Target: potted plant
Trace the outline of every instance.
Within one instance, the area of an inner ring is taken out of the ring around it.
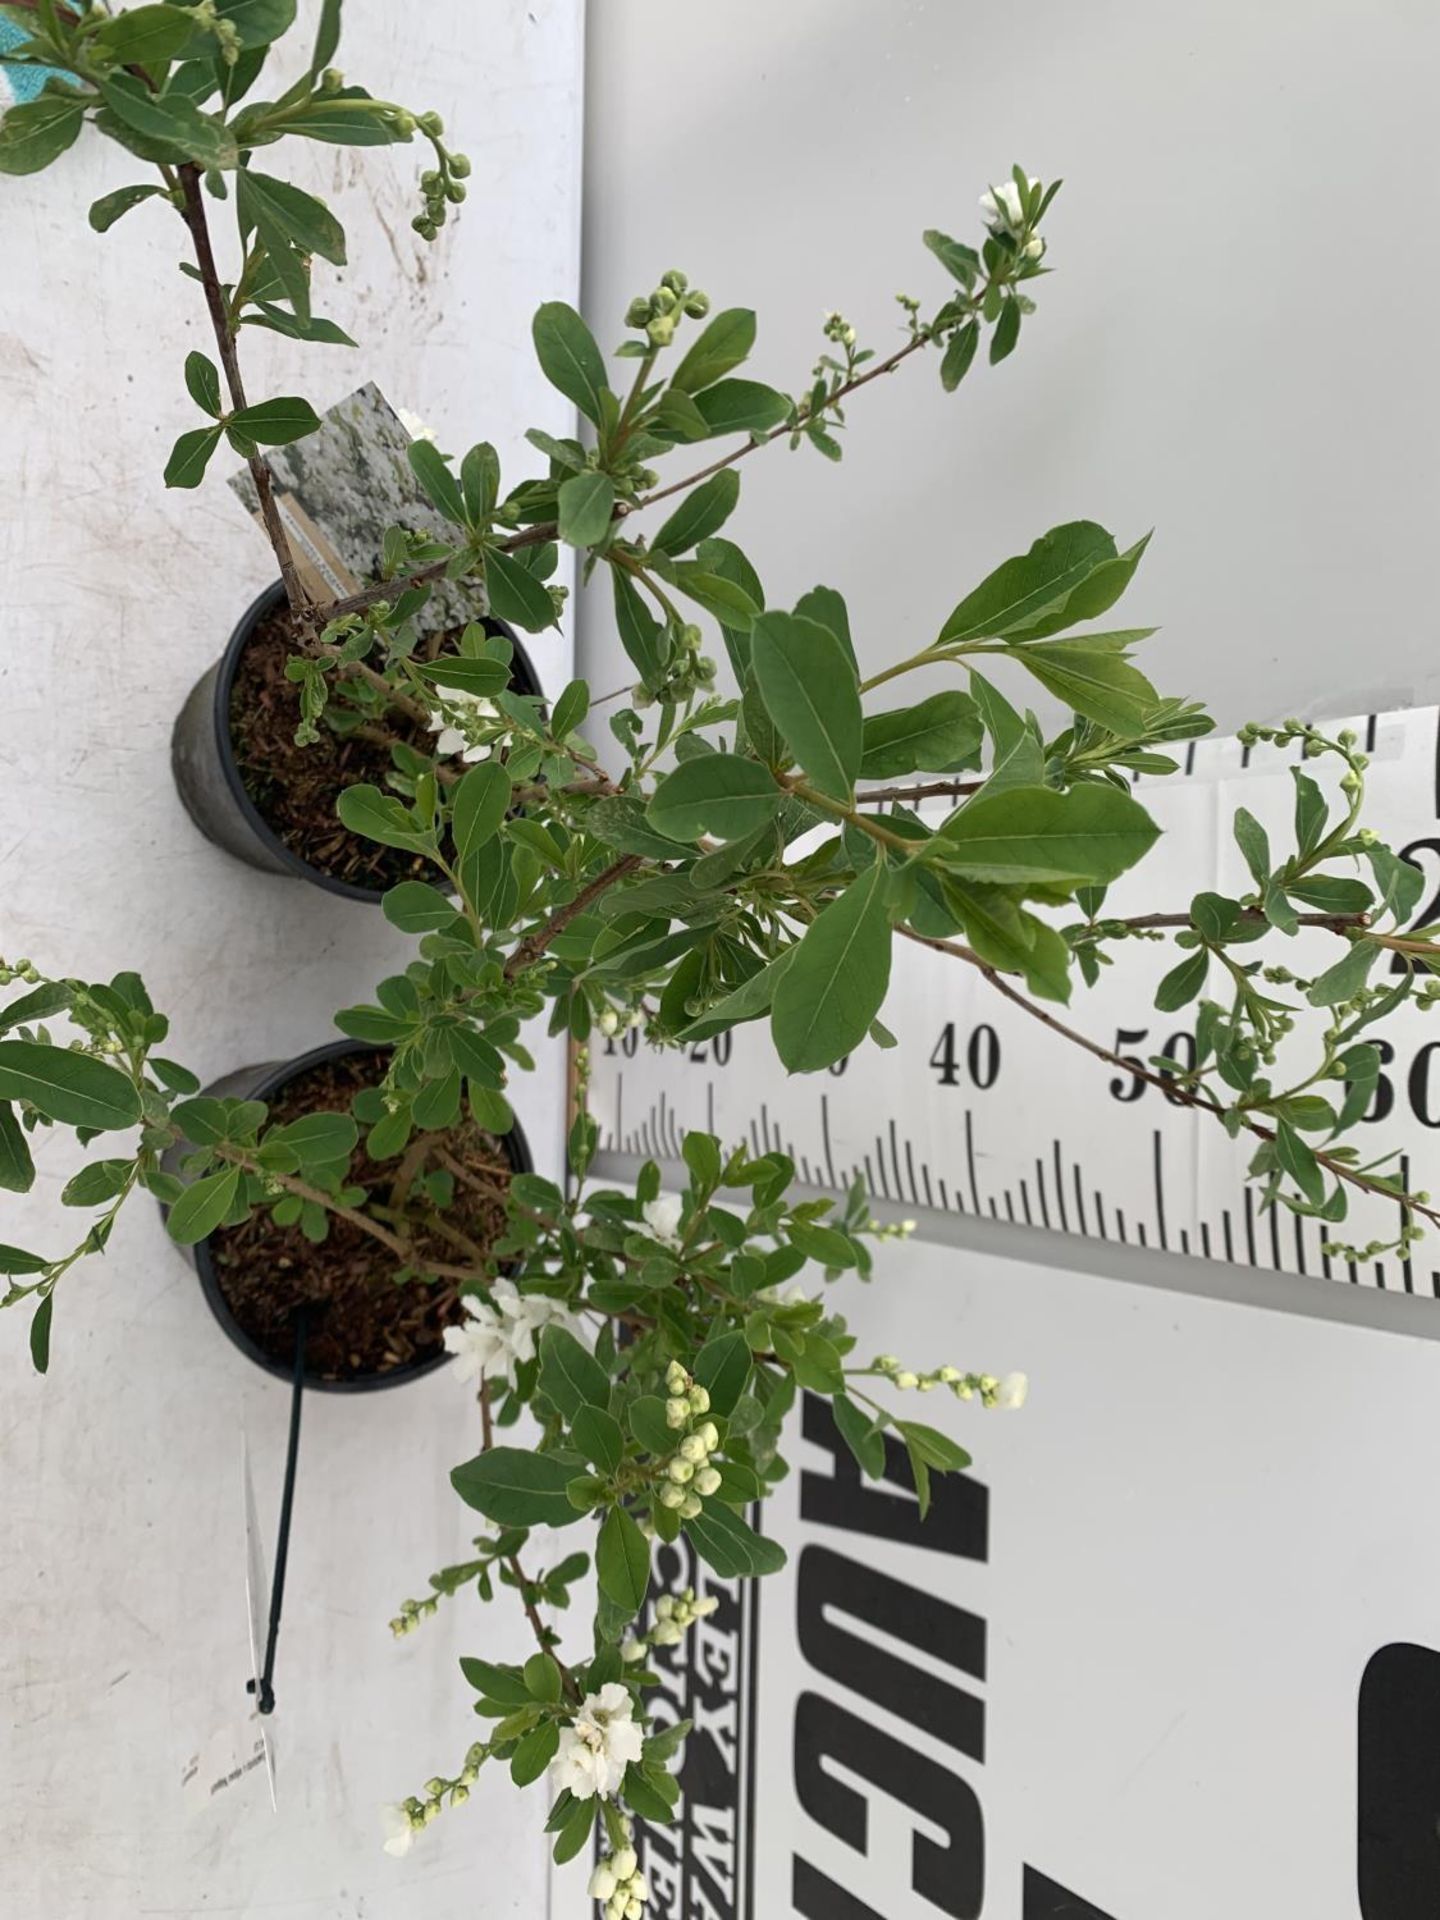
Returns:
[[[838,313],[798,396],[741,373],[757,330],[749,309],[717,312],[677,269],[633,301],[613,360],[570,306],[542,304],[533,329],[540,366],[586,422],[576,437],[530,434],[542,468],[508,485],[488,444],[452,461],[424,442],[409,453],[418,482],[449,530],[436,553],[395,535],[380,579],[322,605],[302,587],[259,450],[314,430],[308,401],[246,393],[239,347],[247,324],[316,337],[311,270],[344,242],[327,207],[269,170],[284,139],[430,143],[417,230],[432,235],[470,171],[436,119],[374,98],[333,71],[341,7],[329,0],[306,72],[276,99],[250,98],[294,6],[222,0],[117,11],[46,0],[20,57],[66,74],[0,126],[0,169],[21,174],[54,161],[90,121],[135,154],[145,174],[91,210],[101,228],[147,199],[181,227],[215,341],[187,370],[200,421],[176,443],[168,479],[194,485],[222,440],[247,461],[290,605],[297,728],[310,737],[333,703],[444,714],[444,728],[335,800],[342,825],[410,863],[382,908],[417,944],[410,964],[336,1019],[379,1077],[292,1118],[283,1077],[210,1098],[162,1052],[167,1028],[133,973],[87,984],[15,959],[0,978],[21,990],[0,1012],[0,1184],[27,1187],[35,1135],[69,1127],[100,1150],[64,1195],[93,1216],[71,1252],[0,1251],[43,1369],[58,1285],[141,1187],[159,1197],[182,1244],[288,1223],[320,1246],[343,1225],[369,1242],[396,1295],[453,1287],[461,1319],[443,1335],[479,1391],[483,1446],[451,1478],[488,1525],[473,1562],[435,1577],[436,1590],[514,1591],[536,1637],[529,1662],[466,1661],[489,1730],[458,1765],[392,1810],[394,1851],[467,1793],[480,1765],[505,1765],[522,1788],[550,1777],[556,1857],[599,1845],[592,1889],[608,1920],[636,1920],[646,1899],[630,1822],[671,1817],[684,1725],[659,1732],[647,1711],[651,1652],[693,1624],[698,1603],[648,1607],[653,1545],[681,1536],[723,1578],[770,1572],[784,1556],[747,1517],[783,1470],[784,1418],[799,1390],[825,1396],[862,1470],[880,1473],[889,1436],[908,1452],[922,1511],[932,1477],[969,1463],[951,1434],[907,1411],[926,1388],[994,1409],[1022,1403],[1024,1376],[857,1352],[828,1282],[870,1272],[879,1228],[863,1195],[796,1201],[790,1161],[689,1134],[679,1192],[648,1164],[631,1190],[587,1188],[596,1132],[585,1108],[585,1042],[639,1017],[657,1044],[683,1043],[766,1018],[785,1069],[813,1073],[884,1032],[891,943],[908,938],[971,969],[1048,1029],[1248,1141],[1262,1203],[1344,1225],[1372,1202],[1406,1248],[1437,1215],[1426,1196],[1346,1143],[1378,1081],[1377,1023],[1405,999],[1435,1000],[1435,930],[1410,928],[1421,878],[1363,825],[1365,753],[1300,722],[1245,731],[1249,743],[1301,744],[1292,842],[1278,847],[1243,809],[1233,824],[1251,879],[1243,893],[1175,899],[1163,874],[1156,912],[1107,917],[1106,888],[1148,855],[1157,832],[1130,785],[1210,724],[1189,700],[1160,695],[1130,658],[1144,634],[1095,626],[1128,587],[1143,554],[1089,521],[1053,529],[959,597],[927,646],[862,678],[843,600],[825,587],[779,609],[726,527],[748,462],[780,444],[837,458],[846,406],[881,377],[930,360],[946,393],[1013,351],[1032,311],[1054,191],[1019,170],[983,195],[979,246],[926,233],[941,290],[930,306],[904,298],[899,344],[873,351]],[[417,657],[411,622],[439,581],[472,589],[478,613],[538,632],[563,610],[549,581],[561,543],[609,582],[636,687],[608,717],[616,770],[595,750],[590,689],[576,679],[548,709],[506,690],[507,666],[477,623],[447,656]],[[569,1183],[493,1163],[494,1232],[468,1213],[455,1137],[503,1138],[522,1022],[542,1011],[579,1046]],[[1195,1061],[1151,1066],[1110,1054],[1055,1011],[1135,938],[1174,940],[1159,1005],[1197,1004]],[[562,1640],[550,1612],[593,1557],[593,1630]],[[1030,679],[1065,700],[1074,718],[1051,736],[1009,696]],[[908,704],[897,682],[943,664],[958,684]],[[236,227],[225,270],[211,242],[213,213]],[[735,687],[714,688],[721,644]]]

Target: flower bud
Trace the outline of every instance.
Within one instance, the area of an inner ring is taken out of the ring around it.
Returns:
[[[446,184],[444,191],[446,199],[455,205],[463,202],[467,196],[467,189],[462,181],[453,180]]]
[[[720,1488],[722,1477],[718,1470],[708,1466],[701,1469],[696,1475],[693,1484],[696,1491],[701,1497],[707,1497],[715,1493]]]
[[[631,1846],[626,1846],[615,1853],[611,1858],[611,1863],[617,1882],[629,1881],[636,1872],[638,1865],[638,1857],[636,1849]]]
[[[894,1385],[901,1390],[907,1390],[915,1388],[918,1383],[918,1376],[913,1370],[903,1369],[894,1374],[893,1379]]]
[[[669,1427],[677,1430],[689,1423],[690,1409],[688,1398],[676,1396],[667,1400],[666,1409],[666,1420]]]
[[[714,1451],[719,1445],[719,1432],[714,1422],[707,1420],[698,1430],[699,1437],[704,1441],[707,1450]]]
[[[417,124],[426,134],[437,138],[444,133],[444,123],[440,115],[432,110],[419,115]]]
[[[658,1496],[661,1505],[671,1509],[679,1509],[683,1507],[687,1497],[683,1490],[680,1486],[671,1483],[661,1486]]]
[[[469,1788],[461,1781],[455,1785],[451,1791],[450,1799],[452,1806],[462,1805],[468,1802],[470,1795]]]
[[[700,291],[695,291],[688,294],[683,303],[684,313],[693,318],[703,318],[709,313],[710,301],[708,295]]]
[[[449,165],[452,176],[458,179],[464,179],[470,177],[472,170],[472,163],[467,155],[460,153],[452,153],[449,157]]]
[[[625,320],[626,325],[633,328],[638,328],[646,326],[651,316],[649,296],[638,296],[630,302],[626,311]]]
[[[691,1434],[683,1440],[678,1451],[681,1459],[695,1465],[701,1465],[708,1457],[709,1450],[701,1434]]]
[[[333,66],[325,69],[321,76],[321,86],[323,91],[327,93],[336,93],[344,86],[344,74]]]
[[[666,271],[661,277],[661,286],[678,295],[683,295],[689,287],[688,277],[684,272],[677,269],[672,269]]]
[[[675,293],[662,283],[651,297],[651,311],[654,316],[666,316],[672,314],[678,305]]]
[[[682,1519],[692,1519],[700,1514],[702,1507],[701,1500],[693,1494],[686,1494],[683,1499],[680,1509]]]
[[[710,1397],[707,1389],[702,1386],[696,1385],[689,1391],[688,1402],[691,1412],[698,1415],[707,1413],[710,1408]]]
[[[669,345],[673,339],[675,331],[675,321],[670,315],[660,315],[649,321],[646,331],[651,342],[657,348]]]
[[[618,1877],[614,1869],[613,1859],[600,1862],[595,1868],[589,1880],[587,1890],[589,1896],[598,1901],[608,1901],[615,1891]]]
[[[694,1465],[688,1460],[681,1458],[674,1458],[668,1463],[667,1472],[670,1480],[680,1485],[686,1484],[693,1478],[695,1471]]]

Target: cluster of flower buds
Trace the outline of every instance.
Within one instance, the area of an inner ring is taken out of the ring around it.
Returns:
[[[663,274],[657,288],[651,294],[636,296],[626,311],[626,325],[632,328],[643,329],[652,347],[660,348],[670,345],[682,317],[703,318],[710,309],[709,296],[697,289],[691,289],[686,275],[677,268]]]
[[[0,958],[0,986],[7,986],[18,980],[26,984],[32,985],[40,982],[41,976],[28,958],[20,958],[12,962],[7,962]]]
[[[941,1386],[948,1387],[958,1399],[968,1401],[978,1397],[986,1409],[1017,1410],[1024,1406],[1028,1395],[1028,1377],[1022,1372],[1013,1372],[1001,1377],[988,1374],[964,1373],[953,1366],[947,1365],[922,1373],[904,1367],[896,1356],[883,1353],[874,1359],[871,1366],[899,1390],[932,1391]]]
[[[682,1519],[691,1519],[700,1513],[702,1500],[720,1489],[721,1474],[708,1462],[720,1443],[718,1428],[706,1416],[711,1405],[708,1390],[696,1384],[679,1361],[672,1361],[667,1372],[666,1424],[678,1435],[677,1451],[662,1465],[666,1479],[658,1494],[661,1505],[678,1511]]]
[[[409,1851],[415,1838],[439,1816],[447,1801],[452,1808],[466,1803],[487,1753],[483,1743],[475,1743],[469,1749],[460,1774],[453,1779],[436,1776],[426,1782],[422,1795],[412,1795],[403,1802],[382,1809],[382,1819],[385,1831],[384,1848],[387,1853],[400,1857]]]
[[[433,1595],[421,1600],[406,1599],[402,1602],[398,1613],[389,1623],[392,1634],[397,1638],[402,1638],[418,1629],[422,1620],[431,1617],[438,1611],[439,1598]]]
[[[857,337],[855,327],[838,311],[830,311],[826,316],[824,325],[825,338],[848,349],[855,347]]]
[[[653,696],[644,686],[637,686],[632,692],[632,702],[638,711],[656,704],[683,705],[697,693],[707,692],[713,687],[717,670],[715,658],[701,651],[704,638],[702,630],[692,623],[685,623],[678,629],[677,640],[665,682]]]
[[[436,165],[421,174],[420,183],[426,209],[412,220],[412,228],[426,240],[433,241],[447,218],[449,205],[458,204],[466,198],[467,189],[464,183],[471,171],[471,163],[465,154],[447,151],[442,139],[444,127],[440,114],[428,112],[413,117],[411,131],[418,130],[429,138],[434,148]]]
[[[913,1236],[917,1229],[917,1223],[913,1218],[889,1223],[885,1223],[873,1216],[867,1223],[867,1231],[882,1242],[903,1241]]]
[[[637,1851],[631,1842],[633,1827],[626,1818],[623,1823],[627,1843],[602,1857],[592,1872],[587,1889],[590,1897],[601,1903],[605,1920],[639,1920],[649,1895],[649,1888],[639,1868]]]
[[[607,1005],[597,1017],[596,1024],[598,1030],[604,1037],[612,1037],[622,1031],[643,1026],[645,1017],[642,1008],[619,1009]]]
[[[677,1645],[696,1622],[713,1614],[719,1606],[719,1599],[711,1594],[698,1599],[693,1589],[688,1587],[679,1594],[663,1594],[655,1603],[655,1624],[642,1636],[627,1636],[621,1647],[622,1658],[630,1665],[645,1658],[648,1648]]]

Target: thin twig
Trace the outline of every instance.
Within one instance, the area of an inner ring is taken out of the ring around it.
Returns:
[[[643,856],[631,854],[623,856],[606,869],[577,894],[574,900],[557,910],[543,926],[524,938],[514,950],[505,966],[505,977],[510,980],[540,959],[556,937],[610,887],[644,863]]]

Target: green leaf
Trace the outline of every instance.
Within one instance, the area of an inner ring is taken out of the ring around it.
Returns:
[[[1024,666],[1043,686],[1075,710],[1124,739],[1143,735],[1160,698],[1146,676],[1116,653],[1096,643],[1116,639],[1114,635],[1088,635],[1082,640],[1032,643],[1014,647],[1010,656]],[[1140,630],[1133,637],[1144,638],[1147,630]]]
[[[488,1699],[500,1706],[508,1708],[520,1708],[530,1703],[533,1696],[522,1671],[512,1666],[499,1665],[477,1658],[465,1656],[459,1662],[463,1674],[469,1684]]]
[[[603,541],[610,529],[615,499],[615,486],[608,475],[592,471],[575,475],[560,486],[558,497],[558,526],[561,540],[578,547],[591,547]]]
[[[609,1413],[596,1406],[584,1404],[571,1420],[571,1433],[575,1444],[601,1475],[610,1476],[617,1472],[623,1458],[623,1436],[619,1425]]]
[[[365,146],[397,143],[407,137],[397,131],[385,106],[357,87],[348,87],[334,93],[317,94],[299,106],[285,108],[282,127],[286,133],[334,144]]]
[[[50,89],[31,102],[9,108],[0,120],[0,174],[29,175],[48,166],[75,142],[84,120],[84,104],[81,96],[52,82]]]
[[[1356,940],[1342,958],[1319,976],[1310,987],[1307,996],[1310,1003],[1318,1007],[1334,1006],[1350,1000],[1365,984],[1381,950],[1369,941]]]
[[[727,468],[691,490],[673,514],[664,522],[651,541],[652,550],[677,556],[718,533],[737,505],[740,493],[740,477],[733,468]]]
[[[836,589],[818,584],[801,596],[793,610],[797,616],[815,622],[832,633],[843,649],[858,679],[858,665],[851,633],[847,606],[843,597]]]
[[[781,612],[760,614],[751,636],[751,667],[767,712],[816,789],[848,805],[862,760],[863,720],[854,667],[834,634],[816,622]]]
[[[741,585],[721,575],[707,573],[701,564],[681,561],[673,564],[671,571],[674,583],[682,592],[695,601],[723,626],[738,632],[749,632],[760,609]]]
[[[50,1263],[41,1257],[12,1246],[0,1244],[0,1274],[23,1277],[43,1272]]]
[[[61,1204],[74,1207],[97,1206],[117,1197],[125,1188],[135,1163],[124,1159],[106,1159],[86,1164],[66,1185],[61,1194]]]
[[[343,226],[323,202],[289,182],[244,168],[237,175],[237,208],[243,233],[253,228],[272,229],[301,252],[315,255],[338,267],[346,264],[346,244]]]
[[[166,1223],[171,1238],[183,1245],[192,1245],[207,1238],[226,1218],[236,1201],[244,1175],[239,1166],[231,1166],[190,1183],[169,1212]]]
[[[488,698],[509,685],[512,670],[505,662],[492,658],[475,658],[457,655],[446,655],[435,661],[421,663],[420,671],[424,678],[442,687],[454,687],[466,693]]]
[[[29,1334],[30,1353],[35,1370],[42,1375],[48,1371],[50,1348],[50,1339],[54,1291],[44,1296],[37,1307],[31,1323]]]
[[[416,851],[420,835],[418,824],[400,800],[369,784],[359,784],[341,790],[337,799],[336,811],[341,823],[350,831],[378,843],[411,852]]]
[[[673,391],[694,395],[713,385],[745,360],[753,347],[756,334],[756,318],[753,311],[745,309],[726,309],[716,314],[696,338],[672,374],[669,385]]]
[[[282,396],[239,410],[232,416],[230,425],[252,440],[264,445],[288,445],[317,430],[321,423],[309,401],[297,396]]]
[[[462,861],[491,839],[499,830],[511,806],[513,795],[512,785],[506,769],[493,759],[471,767],[453,789],[451,829],[458,856]]]
[[[981,269],[981,259],[974,249],[956,241],[939,230],[929,229],[922,234],[923,242],[958,282],[968,290],[973,287]]]
[[[1016,346],[1021,325],[1022,313],[1018,301],[1012,297],[1002,308],[992,334],[989,350],[989,359],[992,365],[998,364],[1010,355]]]
[[[1256,818],[1246,808],[1238,808],[1233,823],[1234,837],[1250,872],[1256,887],[1263,892],[1270,876],[1270,852],[1267,834]]]
[[[35,1177],[35,1168],[25,1135],[8,1101],[0,1101],[0,1189],[15,1192],[29,1192]]]
[[[951,334],[942,359],[940,372],[943,388],[948,392],[955,391],[969,370],[975,357],[980,335],[979,322],[972,319]]]
[[[888,870],[882,857],[850,884],[838,898],[825,907],[804,934],[775,991],[771,1030],[780,1060],[789,1072],[812,1072],[830,1065],[859,1046],[884,1001],[889,982],[892,946],[888,905]]]
[[[518,1787],[528,1786],[543,1775],[553,1759],[558,1747],[560,1729],[555,1720],[549,1719],[535,1727],[521,1739],[511,1759],[510,1766],[512,1779]]]
[[[542,303],[533,321],[533,338],[539,363],[548,381],[562,393],[597,427],[603,419],[602,397],[608,390],[603,359],[591,333],[578,313],[564,302]]]
[[[647,807],[647,818],[655,830],[676,841],[692,841],[707,833],[726,841],[737,840],[758,829],[776,814],[784,797],[769,772],[755,761],[737,755],[706,754],[684,762],[660,782]]]
[[[525,1527],[542,1524],[557,1528],[569,1525],[581,1517],[568,1498],[566,1489],[575,1472],[574,1466],[553,1454],[537,1453],[525,1448],[493,1447],[453,1470],[450,1481],[462,1500],[500,1525]]]
[[[859,1405],[843,1393],[833,1397],[832,1407],[837,1427],[855,1459],[868,1478],[878,1480],[884,1477],[886,1454],[883,1432]]]
[[[705,422],[710,438],[738,432],[767,433],[789,419],[791,404],[786,396],[767,386],[747,380],[726,379],[695,395],[695,405]]]
[[[176,58],[193,34],[194,24],[189,14],[172,5],[152,4],[128,10],[104,21],[95,32],[93,44],[120,65],[162,69]]]
[[[1194,1000],[1203,989],[1209,969],[1210,951],[1202,946],[1187,956],[1162,978],[1156,990],[1154,1004],[1159,1011],[1174,1011]]]
[[[940,645],[976,638],[1002,638],[1022,633],[1036,639],[1069,623],[1064,616],[1073,593],[1118,557],[1113,537],[1097,523],[1082,521],[1058,526],[1039,538],[1024,555],[1005,561],[950,613],[935,644]],[[1123,579],[1110,597],[1114,600],[1123,586]]]
[[[97,199],[90,207],[88,218],[93,231],[103,233],[108,231],[124,214],[145,200],[163,195],[164,189],[158,186],[138,184],[117,189]],[[4,133],[0,129],[0,172],[5,170],[3,165]]]
[[[563,740],[583,723],[589,711],[589,686],[584,680],[574,680],[568,683],[556,701],[551,716],[551,733],[556,740]]]
[[[266,1145],[276,1144],[290,1148],[305,1166],[348,1161],[358,1141],[358,1129],[355,1121],[348,1113],[321,1111],[302,1116],[291,1122],[270,1129],[266,1136]]]
[[[740,1516],[727,1507],[712,1501],[707,1503],[700,1514],[685,1522],[685,1530],[700,1556],[722,1579],[749,1578],[776,1572],[785,1565],[787,1556],[779,1543],[759,1534]]]
[[[984,735],[977,704],[969,695],[955,689],[936,694],[912,707],[887,711],[864,717],[862,755],[859,770],[862,779],[891,779],[919,771],[946,771],[977,766]]]
[[[540,1371],[540,1389],[567,1420],[572,1420],[582,1407],[586,1405],[603,1410],[608,1408],[610,1386],[609,1375],[592,1354],[564,1328],[552,1325],[544,1330],[539,1341]]]
[[[408,463],[431,505],[443,516],[461,527],[467,524],[467,513],[460,482],[432,441],[411,440],[405,449]]]
[[[927,1466],[938,1471],[961,1471],[971,1464],[971,1455],[942,1432],[923,1423],[897,1420],[895,1424],[908,1449],[919,1456]]]
[[[382,909],[387,920],[405,932],[415,934],[438,931],[451,925],[457,917],[455,907],[437,888],[418,881],[405,881],[388,890],[382,898]]]
[[[618,1506],[611,1509],[601,1527],[595,1553],[597,1579],[601,1593],[631,1615],[636,1614],[644,1603],[650,1581],[650,1544],[636,1522],[626,1510]]]
[[[514,559],[497,549],[490,549],[485,558],[485,577],[491,611],[498,617],[532,632],[539,632],[554,624],[556,618],[553,601],[545,585]]]
[[[666,650],[663,630],[650,612],[630,578],[618,566],[611,569],[616,621],[622,645],[644,684],[652,693],[659,689],[665,675]]]
[[[320,19],[310,67],[312,78],[332,63],[340,42],[342,0],[323,0]]]
[[[221,437],[222,428],[218,424],[207,428],[191,430],[181,434],[174,444],[164,472],[166,487],[190,489],[197,487],[203,478],[209,461]]]
[[[600,1807],[598,1795],[588,1798],[576,1800],[568,1812],[552,1847],[552,1857],[556,1864],[564,1864],[579,1854],[588,1841]]]
[[[676,1433],[668,1426],[664,1401],[655,1395],[645,1395],[631,1404],[627,1416],[630,1432],[645,1451],[664,1457],[673,1453],[677,1443]]]
[[[297,316],[267,302],[257,301],[254,309],[244,316],[242,324],[260,327],[288,337],[313,343],[332,344],[354,348],[358,343],[333,321],[312,315],[303,320]]]
[[[1156,840],[1160,831],[1135,799],[1113,787],[1089,783],[1061,792],[1046,788],[1015,788],[999,794],[982,793],[953,814],[925,847],[926,857],[959,873],[999,883],[1110,883],[1140,859]]]
[[[187,355],[184,370],[185,383],[190,396],[201,409],[213,418],[218,418],[222,411],[220,375],[214,364],[203,352],[193,351]]]
[[[1309,1203],[1318,1207],[1324,1203],[1326,1189],[1324,1173],[1313,1151],[1283,1118],[1276,1123],[1275,1141],[1276,1155],[1282,1169],[1288,1173]]]
[[[710,1411],[723,1417],[729,1415],[744,1392],[750,1376],[752,1364],[749,1346],[743,1334],[737,1331],[710,1339],[701,1348],[693,1364],[692,1371],[695,1381],[709,1392],[711,1406]]]
[[[235,136],[218,121],[202,113],[189,98],[182,94],[155,95],[141,82],[125,73],[115,73],[100,82],[100,91],[109,109],[126,125],[145,138],[173,148],[177,154],[207,167],[233,168],[239,159]]]
[[[558,1704],[562,1697],[563,1681],[560,1669],[554,1657],[546,1651],[539,1651],[525,1662],[523,1676],[529,1696],[543,1704]]]
[[[44,1117],[66,1126],[100,1130],[119,1130],[137,1123],[141,1113],[140,1096],[128,1076],[102,1060],[58,1046],[20,1040],[0,1040],[0,1101],[26,1100]]]

